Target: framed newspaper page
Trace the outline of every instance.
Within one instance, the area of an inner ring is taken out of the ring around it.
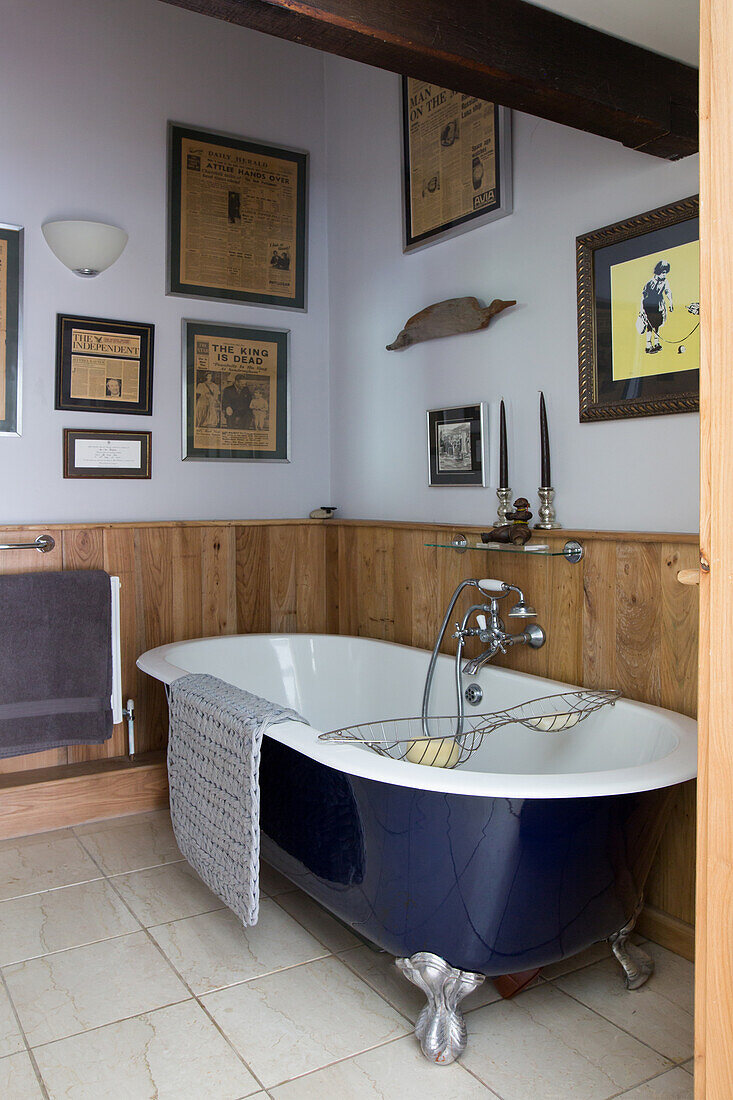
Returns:
[[[21,435],[20,417],[22,293],[23,229],[18,226],[0,223],[0,435]]]
[[[55,409],[61,410],[152,415],[154,326],[149,324],[58,314],[57,321]]]
[[[152,433],[148,431],[135,432],[64,429],[63,437],[64,461],[64,478],[82,479],[151,479],[151,443]]]
[[[511,111],[495,104],[409,77],[402,77],[403,186],[403,251],[408,251],[440,241],[512,213],[511,130]]]
[[[263,144],[232,136],[169,123],[168,279],[167,294],[247,303],[306,311],[306,242],[308,153]]]
[[[183,458],[205,460],[289,461],[290,432],[289,389],[289,332],[230,324],[183,320]]]

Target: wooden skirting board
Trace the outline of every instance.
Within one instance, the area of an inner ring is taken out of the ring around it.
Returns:
[[[164,753],[157,752],[140,759],[88,763],[26,772],[4,777],[0,783],[0,840],[165,807],[168,803],[168,784]]]
[[[523,588],[549,638],[539,651],[516,648],[497,662],[572,684],[620,689],[627,697],[696,716],[699,587],[679,584],[679,571],[699,568],[699,543],[696,535],[622,532],[562,531],[541,539],[559,549],[570,536],[585,546],[585,560],[574,566],[561,557],[491,553],[473,547],[461,555],[426,544],[448,543],[455,532],[466,534],[470,545],[480,540],[480,528],[401,522],[331,520],[241,521],[39,526],[0,529],[1,542],[24,541],[46,531],[56,539],[56,550],[44,555],[34,550],[0,554],[0,573],[100,567],[122,578],[123,698],[135,698],[137,746],[141,754],[164,750],[167,736],[167,708],[162,685],[137,671],[134,659],[147,648],[190,637],[255,632],[305,632],[362,635],[430,649],[454,586],[467,576],[497,576]],[[695,853],[695,783],[681,787],[645,893],[650,908],[688,926],[694,925]],[[143,784],[142,776],[97,780],[96,770],[126,752],[125,728],[120,724],[110,742],[0,760],[0,782],[15,773],[15,785],[0,792],[0,814],[8,797],[20,804],[20,771],[90,765],[88,772],[64,779],[78,792],[87,784],[98,792],[91,800],[98,806],[107,793],[116,814],[124,802],[121,783]],[[32,798],[22,809],[25,832],[52,827],[48,807],[40,802],[34,817]],[[70,796],[66,812],[72,821],[74,800]],[[149,796],[136,787],[139,801]]]

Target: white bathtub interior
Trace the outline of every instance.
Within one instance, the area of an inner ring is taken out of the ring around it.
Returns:
[[[480,793],[474,781],[505,776],[508,783],[498,783],[505,793],[512,783],[514,795],[531,794],[528,788],[518,789],[516,777],[544,777],[544,783],[529,784],[534,795],[559,796],[569,776],[597,778],[586,786],[587,793],[613,793],[619,779],[624,790],[650,789],[691,778],[695,773],[695,723],[681,715],[622,699],[564,733],[549,734],[512,724],[486,736],[477,752],[457,769],[446,771],[379,757],[368,748],[319,743],[318,732],[381,719],[419,715],[428,660],[427,651],[370,639],[317,635],[246,635],[194,640],[162,647],[142,656],[139,663],[144,670],[169,683],[183,672],[205,672],[295,710],[311,723],[310,731],[293,722],[270,728],[269,735],[345,771],[431,789],[453,789],[456,780]],[[472,715],[504,709],[531,699],[570,689],[568,685],[488,665],[475,677],[485,690],[480,708],[466,708]],[[437,663],[432,709],[433,714],[455,713],[454,661],[446,656]],[[574,784],[574,794],[583,793],[583,784]],[[425,775],[441,771],[441,779]]]

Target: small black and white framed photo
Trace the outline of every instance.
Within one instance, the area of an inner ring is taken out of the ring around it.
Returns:
[[[486,450],[488,438],[486,402],[470,405],[427,411],[429,486],[485,486],[487,474]]]

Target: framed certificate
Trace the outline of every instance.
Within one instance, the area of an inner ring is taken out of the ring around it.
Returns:
[[[512,212],[511,137],[511,111],[495,104],[409,77],[402,77],[403,209],[404,251],[409,251],[456,235]]]
[[[306,200],[308,153],[253,142],[246,139],[169,123],[168,294],[240,302],[300,310],[306,310]]]
[[[65,429],[63,436],[64,462],[64,478],[131,479],[151,479],[151,431],[136,432],[83,430]]]
[[[55,408],[59,410],[124,413],[152,415],[152,403],[154,325],[87,317],[57,315],[57,323]]]
[[[17,226],[0,223],[0,435],[20,435],[21,428],[20,422],[22,291],[23,229]]]
[[[232,324],[183,320],[183,458],[261,461],[289,461],[289,331],[262,329]]]

